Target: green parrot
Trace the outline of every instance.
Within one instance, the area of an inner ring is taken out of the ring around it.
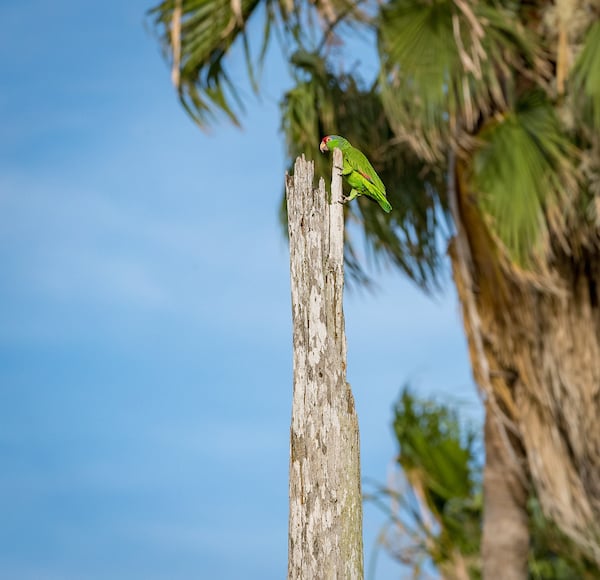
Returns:
[[[320,150],[323,154],[328,150],[332,151],[335,147],[341,149],[343,156],[343,165],[342,174],[352,189],[349,196],[343,198],[344,203],[352,200],[358,196],[365,195],[377,201],[383,210],[388,213],[393,209],[386,197],[386,189],[383,183],[366,157],[362,152],[352,146],[345,138],[335,135],[328,135],[323,138],[320,144]]]

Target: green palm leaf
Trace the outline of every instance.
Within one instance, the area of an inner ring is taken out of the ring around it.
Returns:
[[[240,114],[244,109],[239,93],[239,82],[233,82],[227,71],[227,66],[232,50],[238,46],[243,52],[250,84],[256,93],[259,89],[255,70],[262,67],[270,39],[278,24],[283,25],[285,36],[284,50],[290,53],[309,41],[318,20],[317,29],[325,29],[323,40],[331,39],[333,28],[342,20],[366,21],[366,16],[357,6],[364,0],[319,0],[313,3],[303,3],[297,0],[165,0],[148,12],[161,39],[164,54],[170,58],[174,71],[173,77],[181,102],[185,109],[203,129],[220,112],[225,114],[234,124],[239,125]],[[264,20],[262,43],[256,63],[252,56],[247,31],[249,21],[258,13],[263,14]]]
[[[588,124],[596,131],[600,131],[600,21],[596,21],[588,30],[582,51],[579,56],[574,69],[572,80],[577,103],[581,106],[577,109],[583,117],[584,122]]]
[[[416,470],[426,483],[429,508],[435,513],[441,514],[446,501],[455,497],[467,498],[473,491],[474,485],[471,475],[470,464],[472,460],[474,433],[463,434],[456,411],[432,401],[421,401],[414,397],[409,388],[404,388],[395,409],[394,429],[400,448],[398,460],[407,474]]]
[[[245,54],[251,81],[254,76],[245,27],[262,0],[166,0],[148,12],[162,38],[163,51],[173,59],[176,87],[182,104],[186,110],[202,128],[214,117],[216,111],[222,111],[234,124],[239,124],[239,114],[243,109],[235,84],[231,80],[225,67],[226,57],[236,42],[240,41]],[[272,12],[266,11],[267,27],[273,17]]]
[[[483,517],[481,485],[482,479],[482,467],[478,460],[478,447],[481,442],[481,432],[466,428],[455,408],[429,399],[419,399],[405,386],[394,409],[393,429],[399,449],[397,460],[409,485],[397,489],[379,486],[366,498],[381,505],[400,534],[394,535],[382,530],[382,542],[391,555],[417,570],[424,562],[424,551],[437,567],[441,576],[450,578],[465,577],[465,567],[471,578],[479,578],[481,574],[481,559],[479,555]],[[532,578],[556,579],[575,578],[598,578],[598,567],[543,514],[537,498],[532,494],[528,503],[531,543],[529,557],[529,573]]]
[[[464,555],[477,553],[479,544],[481,508],[480,483],[474,472],[477,467],[475,460],[475,432],[461,426],[456,410],[429,400],[419,400],[405,387],[395,408],[393,428],[399,447],[398,461],[413,489],[418,490],[427,508],[439,523],[439,532],[434,542],[429,543],[432,558],[439,564],[452,559],[456,548]]]
[[[565,219],[574,196],[572,191],[574,180],[572,165],[573,147],[563,133],[553,108],[544,96],[537,92],[521,100],[514,111],[490,122],[479,134],[481,144],[474,154],[472,168],[472,190],[480,192],[480,206],[488,216],[488,223],[511,257],[521,266],[533,266],[534,262],[546,256],[550,247],[549,234],[564,237]]]

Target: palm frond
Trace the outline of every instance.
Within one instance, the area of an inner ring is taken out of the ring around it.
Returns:
[[[575,99],[578,104],[577,110],[582,119],[597,133],[600,129],[600,19],[590,26],[586,36],[583,48],[574,67],[572,79]]]
[[[512,79],[515,69],[534,68],[538,51],[535,43],[516,19],[516,13],[489,2],[468,3],[461,0],[393,0],[382,9],[379,25],[379,52],[382,65],[381,70],[382,99],[387,114],[398,138],[406,140],[420,156],[431,162],[443,159],[453,138],[473,132],[493,111],[505,110],[513,96]]]
[[[395,484],[386,487],[374,485],[374,492],[366,494],[365,499],[381,507],[390,522],[390,527],[382,532],[380,541],[391,556],[417,570],[428,556],[444,578],[463,578],[468,570],[468,577],[479,578],[481,574],[481,559],[479,551],[481,540],[483,511],[481,482],[482,468],[477,447],[481,442],[481,432],[465,426],[456,409],[431,399],[419,399],[405,386],[394,409],[393,427],[398,448],[397,462],[403,471]],[[529,552],[529,576],[533,578],[559,579],[564,578],[598,578],[598,567],[543,514],[538,499],[532,494],[528,503],[531,544]]]
[[[432,400],[419,400],[405,386],[395,407],[393,427],[399,448],[398,461],[412,487],[425,503],[427,508],[439,524],[439,531],[429,549],[431,556],[438,565],[452,561],[458,550],[463,556],[477,554],[479,548],[481,507],[480,481],[476,475],[478,466],[475,457],[476,432],[461,425],[456,411],[447,406],[439,404]]]
[[[386,119],[376,87],[365,88],[359,79],[346,73],[332,74],[321,56],[312,53],[298,52],[293,59],[297,84],[285,95],[282,105],[283,129],[288,147],[288,155],[291,162],[301,153],[315,159],[317,176],[322,176],[328,184],[331,176],[331,159],[318,153],[318,144],[323,136],[331,133],[344,135],[369,158],[386,185],[389,199],[394,208],[391,214],[384,214],[375,203],[362,198],[348,205],[346,211],[347,220],[361,225],[372,262],[382,261],[395,264],[423,289],[432,290],[437,287],[442,260],[437,236],[444,210],[439,193],[440,179],[406,148],[391,142],[393,135]],[[364,259],[360,261],[356,243],[351,237],[350,228],[348,232],[346,261],[351,275],[365,281]]]
[[[261,0],[165,0],[148,12],[154,24],[161,37],[164,53],[174,58],[173,66],[177,69],[173,75],[180,100],[185,109],[201,127],[205,128],[219,110],[235,124],[239,124],[239,116],[243,109],[236,83],[231,81],[226,68],[226,58],[234,45],[239,42],[244,53],[251,85],[257,89],[246,31],[247,23],[261,4]],[[272,10],[266,10],[267,27],[275,16]]]
[[[455,411],[432,401],[420,401],[405,387],[395,408],[394,419],[394,431],[400,447],[399,462],[407,473],[416,470],[420,477],[424,477],[427,485],[429,507],[433,512],[441,514],[444,502],[453,497],[467,497],[474,491],[474,482],[471,476],[471,464],[473,451],[474,433],[464,434]]]
[[[550,252],[549,236],[564,237],[567,216],[574,197],[573,147],[563,133],[553,108],[541,93],[535,92],[520,100],[515,110],[488,123],[479,134],[481,144],[474,154],[472,168],[472,190],[480,192],[479,203],[489,219],[489,225],[512,259],[520,266],[533,266]]]
[[[367,18],[358,6],[366,0],[320,0],[308,4],[295,0],[165,0],[148,12],[162,41],[163,53],[172,61],[173,70],[172,77],[182,105],[200,127],[206,128],[218,113],[225,114],[233,124],[240,125],[240,116],[244,109],[239,90],[240,83],[232,81],[227,69],[232,50],[238,46],[243,55],[250,84],[255,93],[259,90],[257,72],[261,69],[272,34],[278,30],[278,24],[283,25],[285,41],[281,46],[290,53],[305,44],[310,31],[321,29],[324,43],[338,23],[348,20],[364,22]],[[253,58],[247,33],[248,23],[259,12],[264,18],[262,38],[257,59]]]

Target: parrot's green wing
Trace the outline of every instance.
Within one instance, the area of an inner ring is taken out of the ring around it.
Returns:
[[[389,213],[392,208],[386,197],[386,190],[385,186],[364,154],[356,148],[349,146],[344,151],[344,173],[347,173],[346,178],[351,187],[356,190],[359,195],[366,195],[377,201],[384,211]]]

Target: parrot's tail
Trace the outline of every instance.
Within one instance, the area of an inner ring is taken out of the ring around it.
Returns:
[[[387,199],[384,191],[382,191],[371,183],[365,180],[365,186],[368,193],[367,194],[375,200],[386,213],[389,213],[392,209],[391,205]]]
[[[377,200],[382,209],[387,213],[391,213],[392,207],[385,197],[384,197]]]

